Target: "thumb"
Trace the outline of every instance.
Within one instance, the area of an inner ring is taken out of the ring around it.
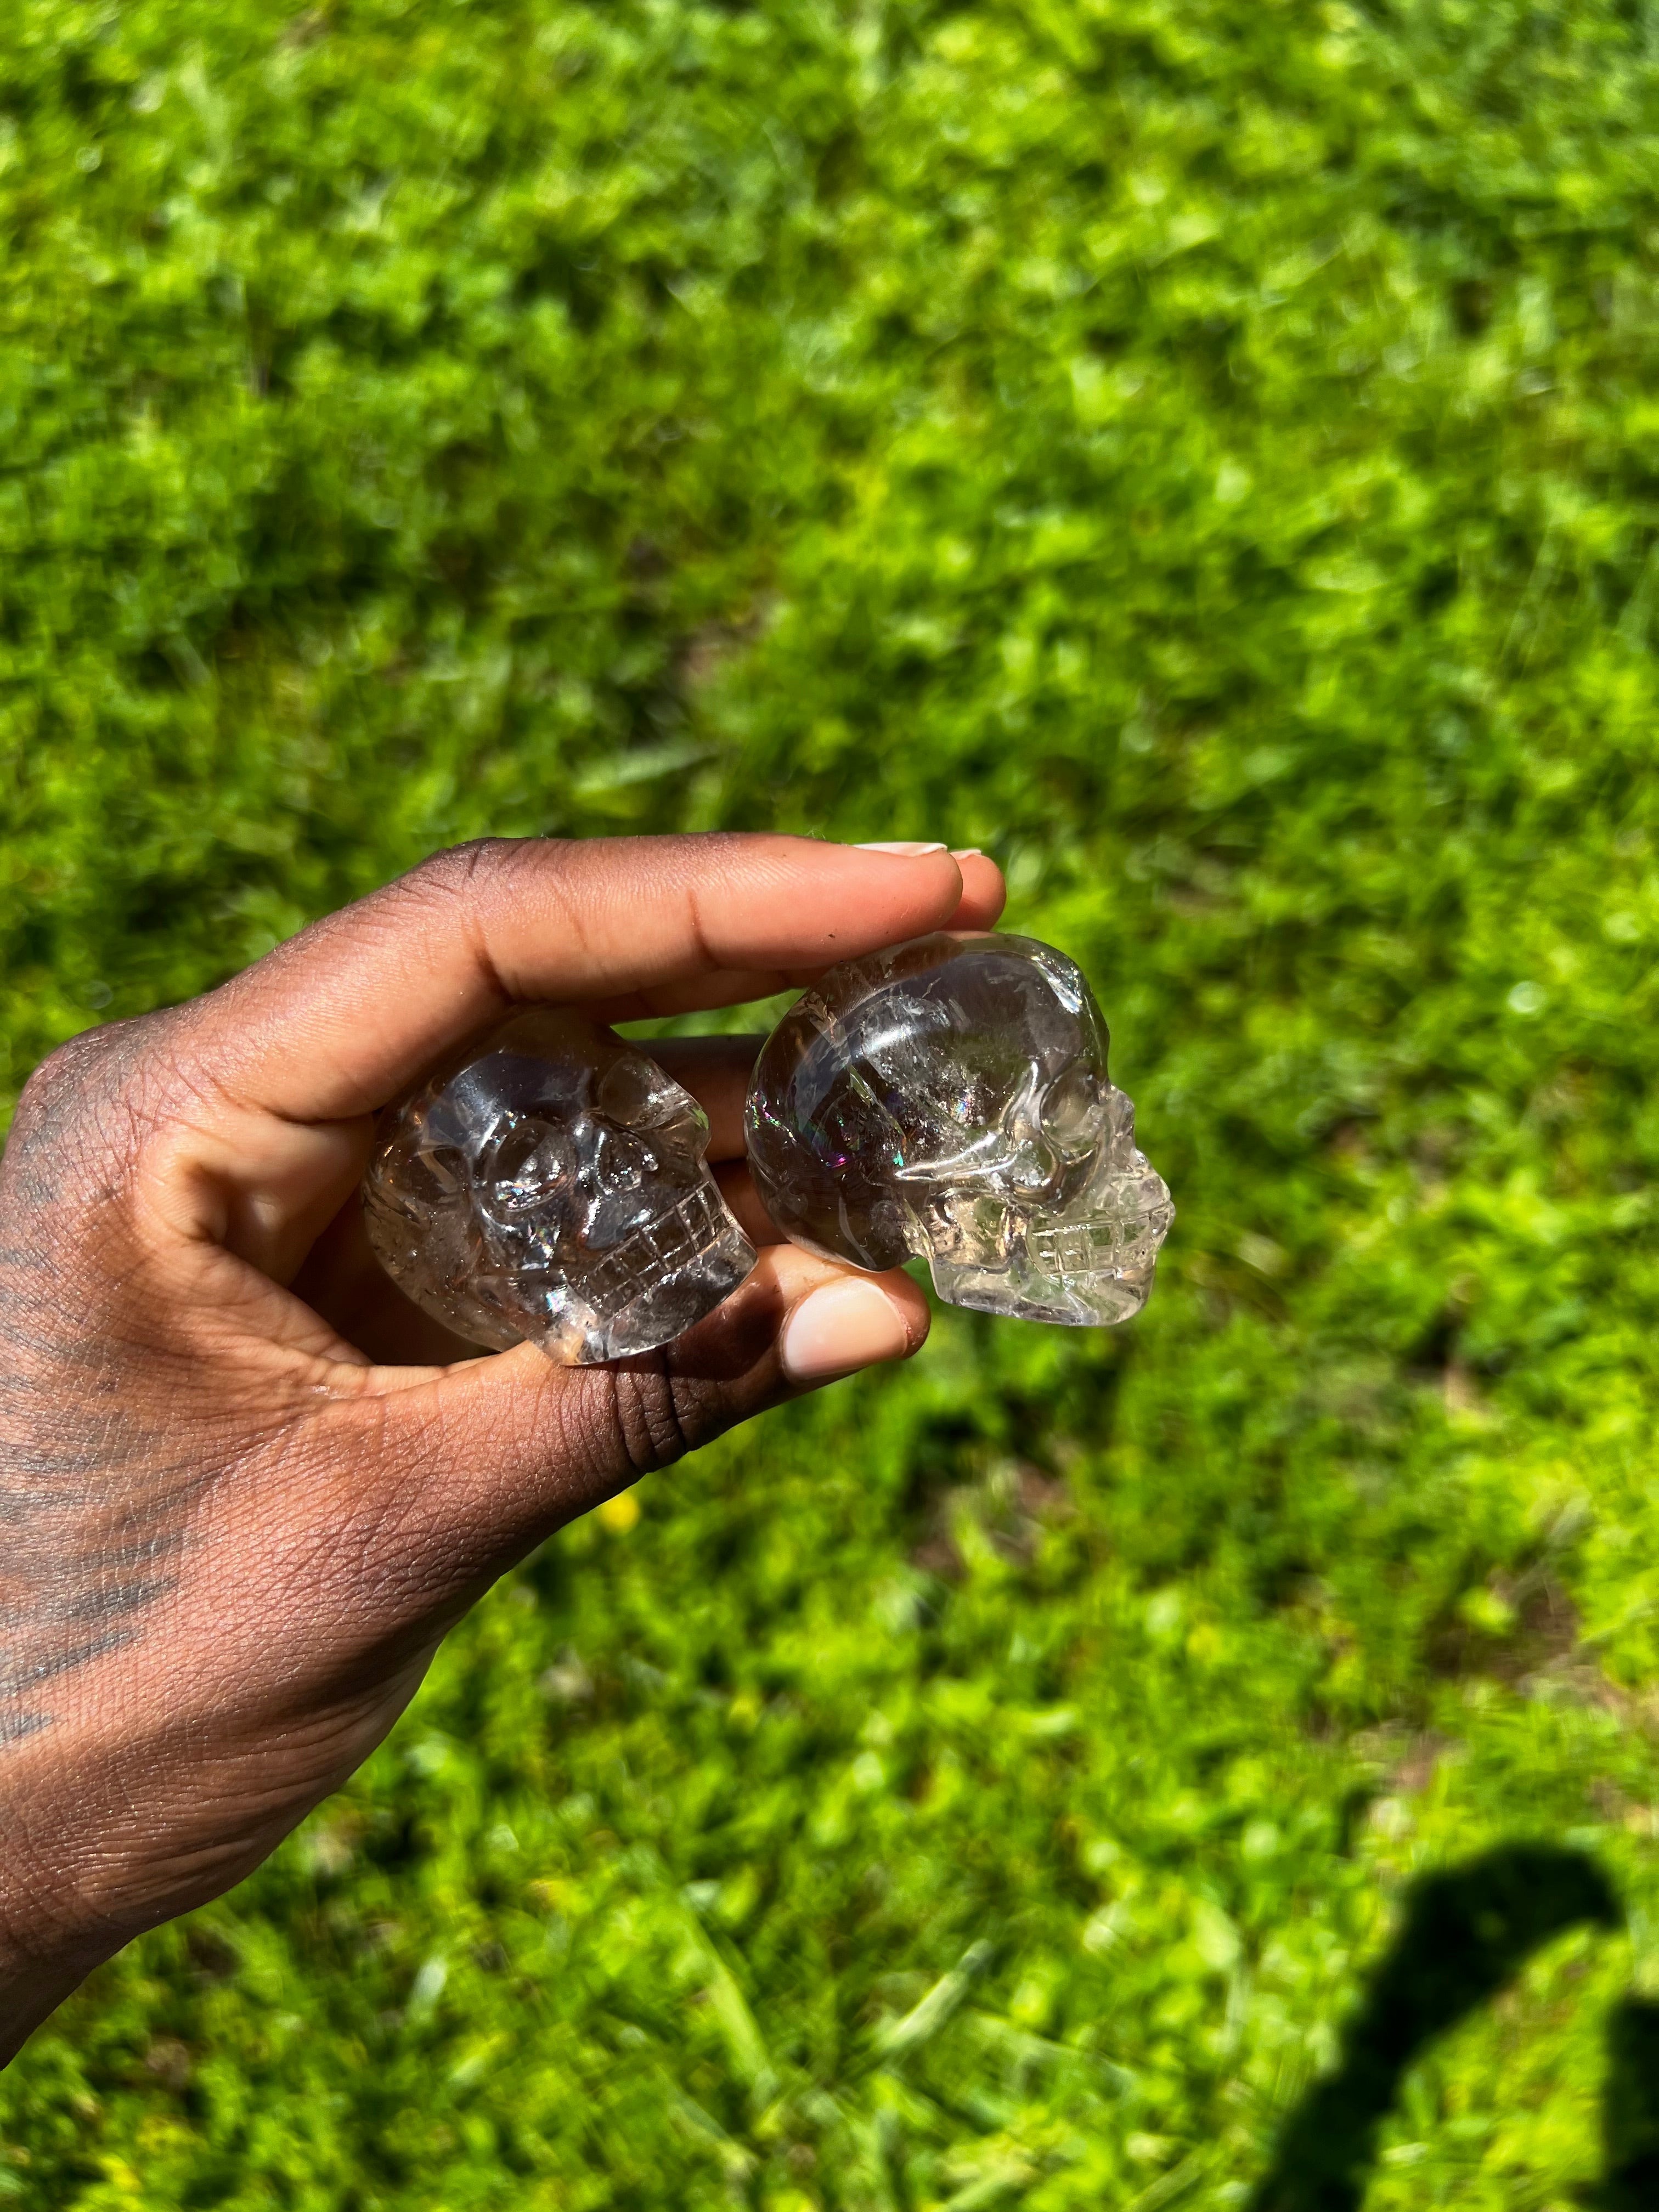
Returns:
[[[377,1528],[413,1555],[388,1565],[442,1606],[466,1601],[559,1527],[759,1412],[870,1364],[909,1357],[925,1340],[930,1322],[925,1295],[902,1271],[868,1275],[781,1243],[765,1249],[747,1280],[705,1320],[664,1350],[599,1367],[558,1367],[532,1345],[441,1370],[367,1370],[354,1407],[351,1486],[361,1507],[369,1492],[396,1507],[377,1514]]]

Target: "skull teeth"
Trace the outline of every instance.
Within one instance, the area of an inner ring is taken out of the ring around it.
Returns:
[[[1064,1278],[1111,1273],[1147,1264],[1161,1242],[1174,1212],[1170,1207],[1156,1207],[1127,1220],[1109,1218],[1033,1231],[1027,1237],[1027,1251],[1030,1261],[1046,1274]]]
[[[581,1282],[582,1296],[602,1323],[611,1321],[639,1297],[655,1280],[682,1270],[734,1235],[734,1225],[716,1191],[704,1186],[693,1191],[671,1211],[650,1221],[608,1253],[595,1257],[592,1271]]]

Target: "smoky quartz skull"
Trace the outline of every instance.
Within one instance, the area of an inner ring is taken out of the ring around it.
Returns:
[[[531,1339],[561,1364],[592,1364],[649,1351],[670,1341],[716,1306],[750,1271],[756,1253],[725,1205],[705,1162],[708,1123],[694,1098],[636,1048],[575,1012],[533,1009],[519,1013],[388,1112],[362,1189],[368,1237],[382,1265],[413,1301],[464,1339],[499,1350]]]
[[[994,1314],[1079,1325],[1114,1324],[1138,1312],[1151,1291],[1156,1255],[1174,1216],[1167,1188],[1134,1146],[1133,1103],[1107,1077],[1107,1029],[1080,969],[1053,947],[1018,936],[934,934],[833,969],[783,1018],[761,1053],[747,1103],[748,1161],[760,1195],[783,1233],[805,1248],[866,1269],[884,1270],[921,1255],[945,1301]]]

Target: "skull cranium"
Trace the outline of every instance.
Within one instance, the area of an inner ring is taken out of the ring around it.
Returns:
[[[1023,937],[939,934],[838,968],[805,994],[775,1031],[760,1059],[748,1106],[750,1166],[769,1211],[793,1241],[870,1269],[890,1268],[913,1255],[927,1258],[938,1292],[949,1302],[994,1313],[1091,1326],[1123,1320],[1139,1310],[1149,1294],[1157,1253],[1174,1215],[1166,1187],[1134,1146],[1133,1105],[1108,1079],[1106,1029],[1080,970],[1055,950]]]
[[[700,1319],[743,1279],[755,1253],[723,1202],[704,1160],[708,1124],[696,1100],[642,1053],[579,1013],[535,1009],[519,1014],[395,1109],[364,1184],[368,1236],[385,1268],[416,1304],[466,1339],[501,1349],[530,1337],[562,1364],[588,1364],[656,1348]]]

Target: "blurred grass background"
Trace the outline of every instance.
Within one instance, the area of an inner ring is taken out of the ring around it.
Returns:
[[[1243,2205],[1388,1946],[1411,1876],[1529,1839],[1583,1855],[1619,1899],[1619,1926],[1575,1928],[1410,2068],[1365,2191],[1368,2211],[1615,2204],[1602,2109],[1613,2009],[1659,1988],[1659,1633],[1656,622],[1659,599],[1659,10],[1644,0],[9,0],[0,18],[0,982],[10,1091],[58,1038],[201,988],[442,843],[475,834],[754,825],[985,845],[1010,872],[1011,917],[1085,963],[1179,1219],[1145,1318],[1107,1337],[942,1318],[926,1359],[765,1422],[565,1534],[479,1608],[384,1752],[253,1881],[102,1971],[0,2084],[0,2196],[40,2207],[846,2208],[850,2212]]]

